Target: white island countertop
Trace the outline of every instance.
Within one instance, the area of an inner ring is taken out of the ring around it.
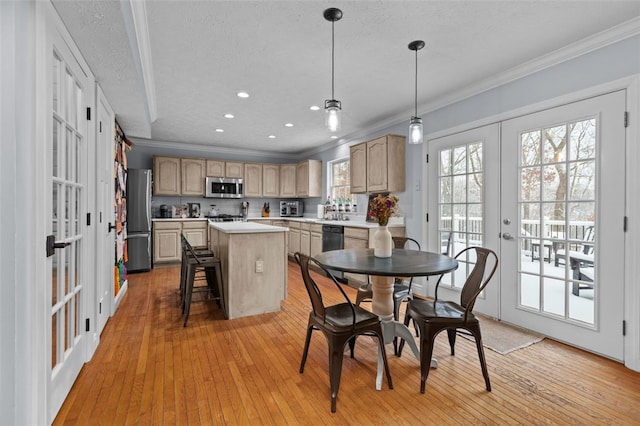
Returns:
[[[285,232],[290,230],[286,227],[268,225],[254,222],[213,222],[209,221],[209,226],[222,232],[231,234],[232,233],[264,233]]]

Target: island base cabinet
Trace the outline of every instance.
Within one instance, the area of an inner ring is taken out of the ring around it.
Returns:
[[[223,284],[226,309],[229,319],[280,311],[282,300],[286,299],[287,293],[287,262],[288,232],[268,233],[231,233],[217,232],[215,239],[218,245],[217,249],[222,265]]]

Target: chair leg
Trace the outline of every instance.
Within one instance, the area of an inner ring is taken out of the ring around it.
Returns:
[[[481,333],[479,324],[478,324],[468,330],[475,336],[476,344],[479,358],[484,379],[485,379],[486,390],[490,392],[491,388],[489,376],[483,347]]]
[[[329,339],[329,369],[330,377],[331,399],[331,412],[336,413],[337,395],[339,391],[340,382],[342,365],[343,358],[344,346],[333,340]]]
[[[350,356],[353,360],[354,356],[354,353],[356,340],[357,336],[353,336],[348,342],[350,350]]]
[[[456,329],[452,328],[448,328],[450,329],[447,329],[448,338],[451,350],[451,355],[454,356],[455,352],[454,347],[455,349],[456,336],[457,334]]]
[[[307,328],[307,333],[305,341],[304,349],[299,371],[301,375],[304,371],[304,368],[308,354],[308,351],[313,330],[313,327],[310,323]]]
[[[187,265],[186,276],[185,291],[185,295],[184,306],[183,310],[185,317],[183,327],[186,327],[189,316],[191,302],[196,269],[195,265]]]
[[[437,333],[426,323],[422,323],[420,330],[421,339],[420,340],[420,353],[421,359],[420,361],[421,377],[420,393],[425,394],[426,383],[430,369],[434,342]]]

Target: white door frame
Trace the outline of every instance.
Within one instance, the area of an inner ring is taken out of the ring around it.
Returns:
[[[640,73],[606,83],[491,116],[426,135],[425,139],[433,139],[517,117],[553,107],[622,89],[627,90],[627,110],[629,117],[629,123],[626,132],[627,145],[626,150],[627,171],[626,182],[626,207],[627,227],[625,246],[624,292],[625,296],[624,317],[626,325],[626,333],[624,347],[625,366],[636,371],[640,371],[640,266],[637,261],[640,256],[640,200],[640,172],[634,168],[640,163],[640,124],[637,119],[640,115]],[[422,168],[422,180],[428,188],[427,167]],[[427,199],[423,196],[422,211],[423,216],[427,211]],[[426,144],[423,148],[423,159],[427,152]],[[424,241],[428,241],[426,226]]]

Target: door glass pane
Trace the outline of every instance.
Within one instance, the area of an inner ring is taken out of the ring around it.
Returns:
[[[482,203],[484,198],[483,151],[483,143],[479,141],[439,150],[439,164],[439,184],[440,188],[439,203],[438,233],[443,251],[452,256],[471,245],[482,245],[484,229],[484,207]],[[462,260],[458,269],[444,278],[441,284],[453,288],[462,288],[474,261]]]
[[[521,133],[519,211],[521,260],[519,273],[520,283],[520,306],[548,315],[594,324],[595,249],[595,185],[596,179],[595,146],[595,119],[588,119]]]

